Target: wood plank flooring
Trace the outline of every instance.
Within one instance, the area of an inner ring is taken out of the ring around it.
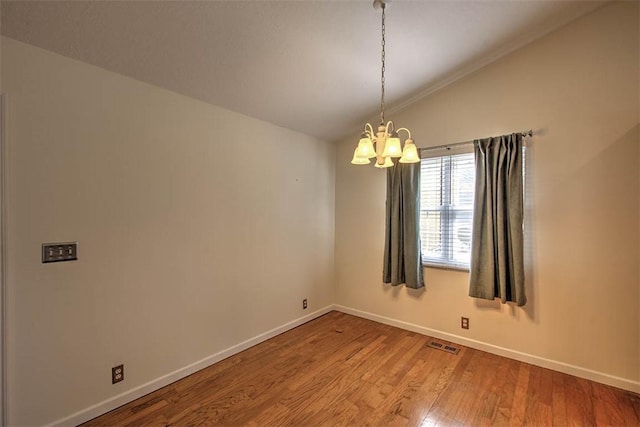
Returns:
[[[89,422],[85,426],[355,426],[596,426],[640,426],[640,395],[462,346],[457,355],[426,347],[429,337],[337,312],[333,312],[251,348]]]

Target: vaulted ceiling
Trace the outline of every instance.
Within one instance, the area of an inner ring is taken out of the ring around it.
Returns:
[[[1,5],[1,31],[3,35],[213,104],[326,140],[334,140],[357,131],[362,122],[375,116],[379,110],[380,84],[380,11],[373,8],[371,1],[44,1],[3,1]],[[603,1],[408,1],[396,0],[387,7],[386,100],[392,111],[410,103],[602,5]]]

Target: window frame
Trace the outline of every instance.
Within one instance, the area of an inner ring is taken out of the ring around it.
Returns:
[[[470,225],[473,226],[473,200],[468,208],[454,208],[451,203],[452,191],[452,185],[453,156],[464,154],[474,154],[474,149],[472,143],[468,146],[458,147],[451,149],[444,147],[440,149],[424,150],[421,156],[421,168],[423,161],[435,158],[443,159],[441,170],[440,188],[442,204],[437,207],[424,208],[422,204],[422,196],[420,202],[420,217],[425,212],[438,212],[445,218],[440,223],[440,234],[443,247],[442,252],[444,256],[438,258],[426,257],[423,250],[421,256],[421,263],[423,267],[469,272],[470,268],[471,256],[465,265],[455,260],[454,255],[454,219],[461,214],[471,216]],[[421,242],[425,239],[425,230],[421,228]],[[475,160],[472,166],[475,180]],[[421,169],[421,181],[423,177]]]

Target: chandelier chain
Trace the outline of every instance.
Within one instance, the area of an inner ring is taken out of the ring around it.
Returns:
[[[385,124],[384,115],[384,110],[385,104],[384,100],[385,94],[385,5],[386,4],[382,3],[382,37],[381,48],[382,46],[381,55],[381,111],[380,116],[381,124]]]

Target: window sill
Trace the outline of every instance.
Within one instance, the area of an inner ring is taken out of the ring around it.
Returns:
[[[425,268],[431,268],[436,269],[453,271],[469,273],[470,269],[468,268],[463,267],[447,266],[430,264],[426,263],[422,263],[422,267]]]

